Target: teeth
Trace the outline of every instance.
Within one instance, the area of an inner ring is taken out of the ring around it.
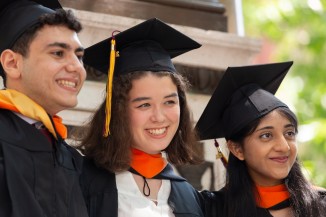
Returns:
[[[71,87],[75,88],[76,87],[76,83],[74,82],[69,81],[65,80],[58,80],[58,83],[64,86]]]
[[[166,130],[166,128],[162,128],[160,129],[154,129],[148,130],[150,134],[156,135],[160,135],[164,133]]]

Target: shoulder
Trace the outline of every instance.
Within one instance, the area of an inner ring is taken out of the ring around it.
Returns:
[[[196,195],[197,193],[196,189],[194,189],[194,188],[191,184],[184,180],[179,181],[181,180],[174,181],[176,180],[171,180],[171,187],[172,189],[170,190],[181,192],[179,193],[185,192],[189,193],[190,191],[191,193]]]
[[[115,178],[115,174],[106,170],[105,169],[100,167],[95,164],[94,160],[90,159],[86,157],[83,157],[83,159],[82,174],[83,178],[90,180],[94,179],[96,177],[100,177],[110,179]]]
[[[11,111],[4,109],[0,108],[0,117],[1,117],[8,113],[9,112]]]
[[[178,214],[183,214],[187,213],[187,216],[204,216],[203,213],[204,209],[203,208],[203,201],[201,200],[199,192],[190,185],[187,181],[183,180],[182,181],[178,180],[170,180],[171,182],[171,191],[169,197],[169,204],[172,208],[174,212],[175,216],[181,216]]]
[[[57,150],[56,148],[56,153],[60,155],[61,157],[58,159],[66,159],[68,160],[63,160],[62,165],[65,165],[66,168],[69,168],[74,169],[80,174],[82,170],[82,166],[83,160],[82,155],[73,147],[68,144],[67,144],[65,140],[59,139],[59,140],[56,144]]]
[[[14,121],[18,119],[21,119],[17,116],[12,112],[8,110],[2,109],[0,109],[0,125],[3,125],[10,124]]]
[[[218,191],[212,191],[204,190],[199,193],[205,198],[209,200],[215,200],[213,201],[220,200],[218,201],[224,200],[225,195],[225,191],[224,188]]]
[[[97,194],[101,192],[116,190],[115,175],[115,174],[97,166],[94,161],[85,157],[84,157],[82,169],[82,173],[80,177],[80,183],[84,193],[91,194]]]
[[[15,143],[16,142],[24,142],[26,143],[28,141],[26,137],[27,134],[31,132],[31,128],[35,129],[31,125],[16,115],[12,112],[8,110],[0,109],[0,139],[6,141]]]
[[[80,185],[84,196],[85,202],[89,212],[90,216],[118,216],[117,210],[118,204],[118,195],[115,178],[115,174],[97,166],[94,161],[86,158],[84,158],[83,165],[83,169],[82,173],[80,177]]]
[[[8,132],[10,134],[15,131],[13,127],[17,121],[18,117],[14,117],[16,116],[11,112],[3,109],[0,109],[0,138],[8,136]]]
[[[225,191],[226,190],[222,189],[218,191],[211,191],[205,190],[200,192],[201,196],[201,198],[203,201],[203,205],[206,215],[207,216],[211,217],[216,216],[224,216],[223,211],[224,209]]]
[[[47,151],[51,148],[48,148],[39,142],[39,138],[36,134],[37,130],[28,123],[10,111],[2,109],[0,109],[0,139],[3,144],[8,144],[16,146],[22,149],[33,151]]]

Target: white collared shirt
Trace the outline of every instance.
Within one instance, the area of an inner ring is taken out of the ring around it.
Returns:
[[[40,122],[36,120],[28,117],[16,112],[12,112],[23,120],[30,124],[35,124],[36,122]]]
[[[168,204],[168,199],[170,194],[171,188],[171,184],[169,180],[162,180],[162,184],[158,193],[157,200],[157,205],[143,194],[139,189],[132,175],[133,174],[128,171],[116,174],[116,183],[118,191],[118,216],[121,217],[168,217],[174,217],[172,210]]]

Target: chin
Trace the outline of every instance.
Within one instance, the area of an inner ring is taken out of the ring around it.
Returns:
[[[65,107],[68,108],[74,108],[78,103],[79,102],[75,99],[76,100],[72,100],[67,103],[67,100],[65,103]]]

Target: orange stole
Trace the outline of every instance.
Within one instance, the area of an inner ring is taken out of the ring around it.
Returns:
[[[132,157],[131,164],[130,166],[140,174],[146,178],[152,178],[161,172],[165,167],[167,163],[166,162],[161,153],[157,154],[148,154],[144,152],[137,149],[131,148],[132,153]]]
[[[256,195],[256,203],[258,207],[265,208],[267,209],[276,205],[289,198],[290,198],[290,195],[285,185],[284,184],[280,184],[280,185],[268,187],[265,187],[256,185],[257,190],[259,195]]]
[[[0,90],[0,108],[6,109],[15,112],[17,112],[25,116],[33,119],[42,122],[52,135],[57,139],[57,136],[55,132],[55,129],[64,140],[67,136],[67,128],[63,125],[62,120],[59,116],[55,115],[52,118],[54,126],[52,124],[50,118],[44,109],[39,105],[31,99],[22,93],[9,89],[4,90]]]

